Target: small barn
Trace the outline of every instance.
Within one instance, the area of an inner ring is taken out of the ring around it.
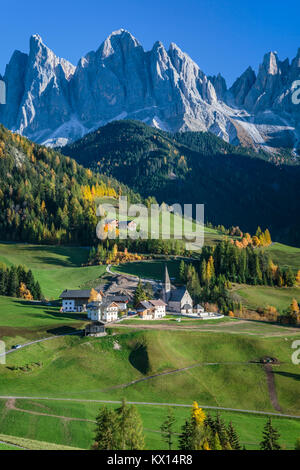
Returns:
[[[105,336],[106,334],[105,329],[105,325],[103,322],[99,321],[95,321],[88,324],[85,329],[85,336]]]

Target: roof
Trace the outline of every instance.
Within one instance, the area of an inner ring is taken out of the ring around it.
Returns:
[[[166,303],[159,299],[158,300],[154,299],[150,299],[152,300],[145,300],[140,302],[139,305],[145,309],[153,309],[153,307],[162,306],[166,306]],[[142,309],[137,309],[140,310]]]
[[[91,302],[87,304],[87,308],[95,308],[93,307],[97,308],[101,307],[102,303],[101,301],[95,301]]]
[[[118,295],[120,296],[115,295],[117,296],[109,296],[109,299],[113,302],[124,302],[124,303],[128,302],[128,298],[124,295]]]
[[[106,299],[101,305],[104,307],[108,307],[112,305],[115,305],[113,306],[118,307],[118,304],[113,301],[109,300]]]
[[[170,300],[173,301],[181,301],[184,295],[187,290],[186,287],[179,287],[181,288],[177,288],[171,291],[171,296]]]
[[[151,309],[152,307],[152,305],[146,300],[142,301],[141,302],[140,300],[139,305],[145,308],[146,309]]]
[[[170,284],[170,279],[168,271],[167,264],[165,264],[165,276],[164,283],[166,284]]]
[[[149,303],[153,305],[154,306],[166,306],[167,304],[163,301],[160,299],[156,300],[149,300]]]
[[[89,299],[91,291],[91,289],[81,290],[71,290],[65,289],[60,296],[60,298],[64,299],[68,299],[85,298]],[[99,293],[98,289],[97,292]]]

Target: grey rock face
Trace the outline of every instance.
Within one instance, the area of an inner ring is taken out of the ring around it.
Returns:
[[[7,87],[7,104],[0,107],[0,121],[8,127],[40,143],[51,145],[63,145],[112,120],[126,118],[139,119],[151,125],[170,131],[193,130],[210,131],[232,143],[244,142],[255,145],[272,145],[272,135],[276,135],[289,133],[289,141],[297,141],[297,126],[299,111],[291,102],[291,84],[300,76],[300,50],[290,65],[288,60],[281,62],[275,53],[266,54],[257,74],[249,67],[228,91],[223,76],[207,77],[193,60],[172,42],[167,51],[161,42],[156,42],[151,51],[145,51],[142,46],[128,31],[120,30],[111,34],[96,51],[91,52],[81,59],[75,67],[67,61],[59,58],[44,44],[38,35],[31,36],[29,54],[15,52],[6,68],[4,77]]]
[[[229,92],[233,95],[235,104],[239,106],[243,106],[245,102],[246,97],[252,88],[256,80],[256,76],[255,73],[251,67],[249,67],[235,82],[230,89]]]

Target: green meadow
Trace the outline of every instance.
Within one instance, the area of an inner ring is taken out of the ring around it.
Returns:
[[[0,395],[119,400],[124,396],[129,400],[142,402],[189,403],[196,399],[201,405],[267,411],[274,411],[269,396],[265,373],[261,365],[249,361],[256,361],[267,355],[277,358],[282,364],[274,367],[274,374],[281,398],[280,404],[283,411],[288,414],[298,414],[300,407],[299,382],[299,368],[291,363],[292,343],[297,336],[287,338],[283,335],[271,337],[267,337],[206,331],[165,331],[159,330],[125,331],[118,329],[116,335],[103,338],[83,338],[72,336],[62,337],[35,344],[7,355],[7,365],[0,365]],[[165,375],[156,375],[190,366],[195,367]],[[31,365],[37,362],[41,364],[28,370],[25,365]],[[115,349],[115,341],[119,343],[120,349]]]
[[[280,288],[265,286],[242,286],[234,290],[235,294],[238,294],[241,298],[244,304],[250,309],[256,310],[259,307],[264,307],[268,305],[275,306],[279,312],[283,312],[284,310],[288,308],[294,298],[300,303],[300,288],[296,287],[292,288]]]
[[[283,268],[291,267],[295,271],[300,270],[300,248],[290,246],[279,243],[274,243],[265,250],[271,255],[272,260]]]
[[[118,405],[109,404],[105,405],[98,403],[74,402],[43,400],[16,400],[15,404],[16,410],[7,410],[4,400],[0,400],[0,410],[6,409],[6,414],[1,420],[2,431],[8,432],[16,432],[15,437],[0,435],[0,440],[4,439],[27,448],[40,448],[49,449],[62,448],[66,446],[89,449],[93,443],[95,425],[93,422],[102,406],[115,409]],[[234,425],[240,437],[241,444],[248,449],[258,449],[264,425],[267,417],[256,414],[222,411],[221,416],[227,424],[231,421]],[[143,421],[146,449],[166,450],[166,444],[161,440],[160,427],[168,410],[167,406],[136,405]],[[272,417],[273,424],[280,432],[280,444],[286,449],[293,449],[296,441],[300,434],[300,420]],[[176,420],[174,428],[174,449],[178,449],[178,436],[185,421],[190,415],[190,407],[172,407]],[[217,411],[206,409],[204,410],[214,416]],[[33,435],[38,440],[31,440]]]
[[[61,292],[65,289],[74,289],[83,287],[90,283],[94,284],[97,279],[99,280],[106,270],[105,266],[93,266],[83,267],[82,264],[86,263],[88,257],[89,249],[77,247],[47,246],[32,245],[26,244],[18,244],[0,243],[0,262],[4,263],[9,266],[13,264],[18,265],[23,265],[32,270],[35,277],[39,282],[45,296],[50,299],[57,299]]]
[[[83,327],[87,320],[86,316],[82,314],[72,313],[60,313],[58,307],[44,305],[38,302],[32,302],[6,297],[0,296],[0,338],[6,342],[6,349],[10,349],[11,345],[25,343],[29,341],[50,336],[74,332]]]

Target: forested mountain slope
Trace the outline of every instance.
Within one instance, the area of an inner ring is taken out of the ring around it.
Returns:
[[[140,201],[140,197],[123,184],[110,177],[102,176],[84,168],[68,157],[48,148],[33,143],[25,138],[10,132],[0,125],[0,240],[23,241],[42,243],[68,243],[89,244],[94,243],[96,235],[95,231],[97,220],[95,210],[94,197],[111,196],[115,197],[119,194],[127,194],[132,201]]]
[[[145,196],[154,195],[159,201],[187,203],[205,203],[206,221],[227,226],[238,225],[244,230],[252,232],[256,230],[257,225],[271,229],[273,238],[286,241],[292,244],[300,243],[299,226],[300,200],[300,167],[284,164],[280,158],[270,162],[266,153],[258,153],[246,148],[233,146],[209,133],[194,132],[171,134],[158,130],[136,121],[113,121],[61,150],[66,154],[76,159],[80,163],[120,180]]]

